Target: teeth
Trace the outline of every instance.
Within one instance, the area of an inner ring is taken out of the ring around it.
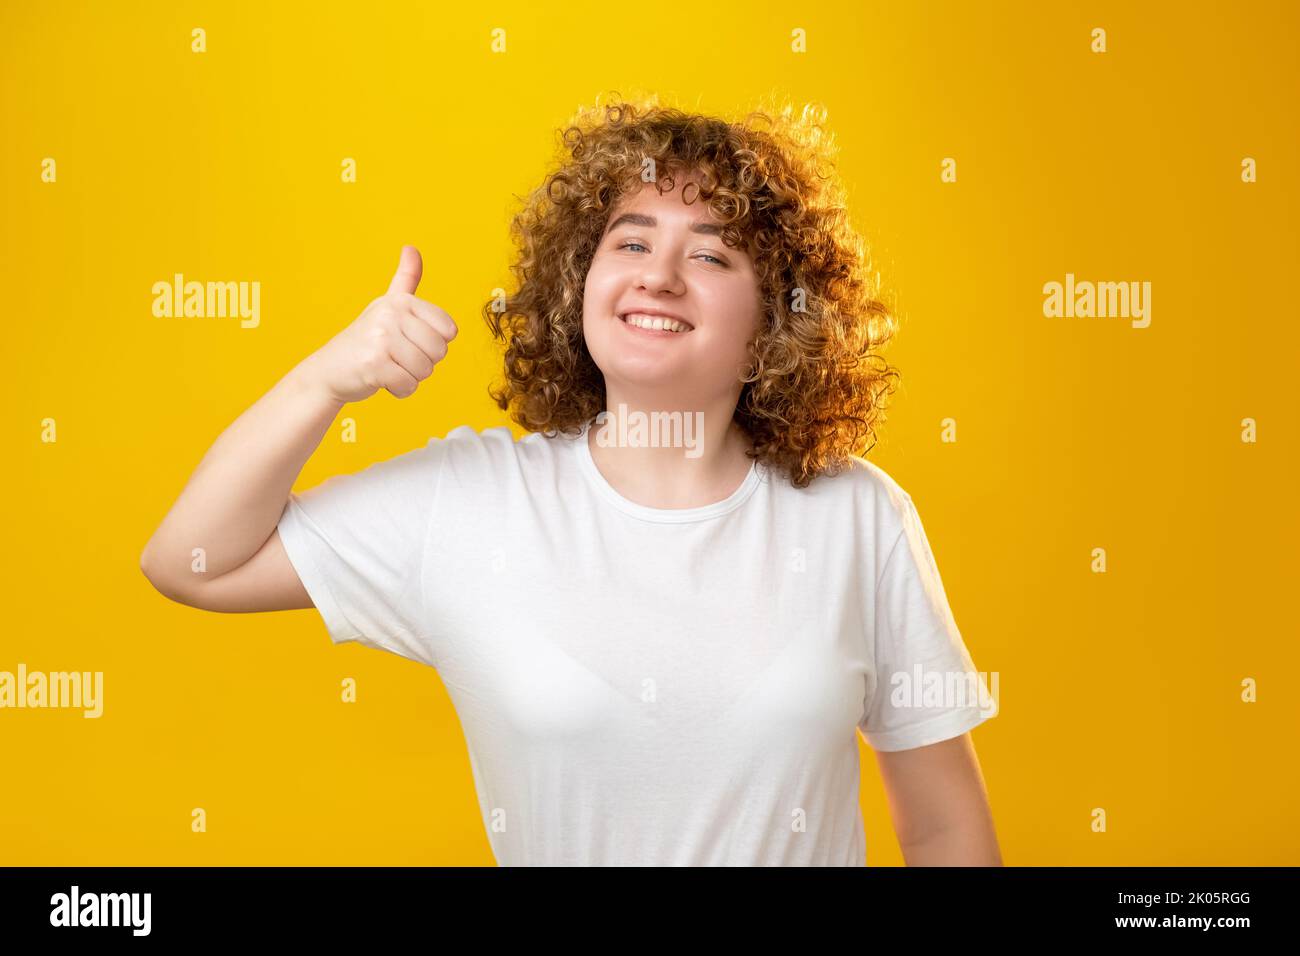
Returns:
[[[690,327],[684,323],[671,319],[639,313],[628,313],[622,317],[626,323],[642,328],[654,330],[667,330],[678,333],[689,331]]]

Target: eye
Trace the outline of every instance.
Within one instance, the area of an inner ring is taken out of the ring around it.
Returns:
[[[648,248],[645,245],[635,240],[628,240],[615,247],[620,250],[635,247],[645,250]],[[707,259],[720,266],[727,267],[727,263],[717,257],[707,253],[702,253],[699,258]]]

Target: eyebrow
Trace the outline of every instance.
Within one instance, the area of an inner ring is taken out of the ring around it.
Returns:
[[[611,223],[605,234],[609,234],[621,225],[626,224],[653,227],[658,225],[657,220],[651,216],[635,213],[626,213],[621,215]],[[722,231],[720,226],[705,222],[694,222],[690,227],[690,231],[703,234],[720,236]]]

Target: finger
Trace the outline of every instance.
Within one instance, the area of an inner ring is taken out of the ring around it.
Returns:
[[[411,310],[415,315],[430,325],[447,341],[454,339],[458,331],[458,327],[448,313],[426,301],[413,297],[409,302]]]
[[[402,334],[433,362],[439,362],[447,353],[447,344],[443,336],[427,323],[414,315],[408,314],[401,318],[399,325]]]
[[[417,389],[418,381],[400,365],[395,362],[389,362],[385,367],[379,378],[380,385],[397,398],[409,397]]]
[[[395,362],[418,381],[422,381],[432,373],[435,360],[426,354],[409,339],[400,333],[393,336],[388,346],[388,353],[391,360]]]
[[[389,286],[389,293],[397,292],[414,293],[420,281],[422,274],[422,259],[417,248],[406,244],[402,249],[398,268]]]

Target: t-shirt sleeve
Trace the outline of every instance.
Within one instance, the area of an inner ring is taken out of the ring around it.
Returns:
[[[899,511],[903,526],[886,558],[875,593],[873,656],[874,683],[859,728],[875,751],[896,751],[917,748],[959,736],[996,714],[996,699],[989,694],[986,680],[977,672],[952,614],[931,548],[912,499],[904,494]]]
[[[423,447],[374,464],[354,474],[337,475],[304,492],[291,494],[277,526],[285,551],[322,618],[334,644],[352,641],[437,667],[425,607],[422,579],[432,519],[436,512],[444,460],[449,449],[445,439],[433,438]]]

